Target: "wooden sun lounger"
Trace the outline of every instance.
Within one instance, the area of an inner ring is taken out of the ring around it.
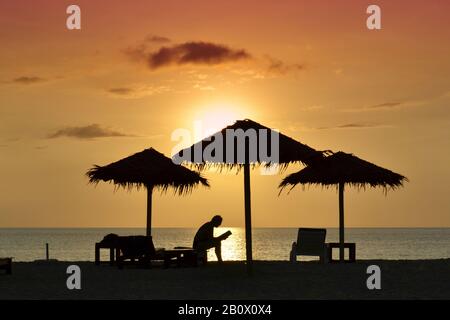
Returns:
[[[145,267],[150,267],[153,261],[160,261],[164,268],[168,268],[173,265],[178,267],[191,266],[197,266],[200,259],[202,264],[206,264],[207,260],[206,252],[200,253],[191,248],[185,247],[176,247],[170,251],[163,248],[155,248],[151,236],[119,236],[115,234],[108,234],[101,242],[95,243],[95,264],[98,265],[101,263],[100,258],[100,249],[110,249],[110,265],[116,264],[121,269],[126,265],[139,265]]]
[[[198,266],[198,255],[196,251],[191,248],[181,247],[176,247],[171,250],[164,250],[162,254],[164,262],[164,268],[168,268],[173,263],[178,267],[194,267]]]
[[[151,267],[153,261],[158,261],[162,262],[162,268],[168,268],[172,265],[179,267],[184,267],[197,266],[198,262],[198,256],[197,251],[190,248],[177,248],[170,250],[165,250],[164,248],[158,249],[155,248],[151,236],[129,236],[125,237],[119,237],[118,246],[117,265],[121,270],[125,264],[133,264],[145,267]],[[125,262],[125,260],[129,260],[129,262]]]
[[[198,266],[199,264],[204,265],[205,265],[208,263],[208,259],[207,250],[201,251],[196,250],[191,247],[178,246],[173,249],[175,250],[190,250],[192,251],[191,256],[191,258],[195,256],[195,261],[193,264],[194,266]]]
[[[131,261],[127,264],[137,264],[146,267],[150,267],[152,261],[158,261],[156,260],[164,261],[164,249],[156,250],[153,243],[151,236],[122,236],[118,238],[118,253],[116,259],[117,265],[121,270],[125,264],[126,259],[127,260]]]
[[[12,272],[12,258],[0,258],[0,269],[2,269],[6,271],[6,274],[11,274]]]

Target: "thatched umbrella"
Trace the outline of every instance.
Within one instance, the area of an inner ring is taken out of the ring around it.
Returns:
[[[339,191],[339,231],[340,253],[340,260],[344,261],[344,188],[345,184],[356,187],[365,189],[366,186],[373,187],[382,187],[386,193],[389,188],[393,190],[402,186],[404,181],[409,181],[406,177],[361,159],[353,155],[342,152],[337,152],[303,169],[284,178],[280,185],[280,189],[290,185],[294,187],[298,184],[304,184],[320,185],[324,187],[337,186]]]
[[[299,162],[306,164],[312,163],[317,159],[323,157],[323,152],[318,151],[287,136],[249,119],[237,121],[233,124],[179,152],[173,158],[178,163],[188,163],[201,170],[210,167],[216,167],[220,169],[244,168],[245,218],[246,246],[246,257],[249,274],[251,273],[252,263],[251,207],[250,180],[250,165],[262,164],[267,166],[279,164],[282,169],[287,167],[290,163]],[[278,143],[272,145],[273,139]],[[211,155],[205,157],[205,152]]]
[[[209,186],[208,181],[199,174],[180,165],[174,164],[172,160],[161,153],[152,148],[149,148],[123,159],[105,166],[95,166],[89,170],[86,174],[89,178],[89,182],[96,184],[101,181],[109,182],[114,184],[118,187],[122,187],[131,190],[134,186],[138,189],[144,186],[147,190],[147,236],[151,235],[152,195],[154,189],[160,189],[163,193],[170,187],[174,188],[175,192],[181,195],[191,192],[193,188],[199,184]]]

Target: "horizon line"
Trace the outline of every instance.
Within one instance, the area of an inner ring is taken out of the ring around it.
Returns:
[[[346,229],[450,229],[450,226],[387,226],[354,226],[350,227],[346,227]],[[147,229],[144,227],[94,227],[31,227],[0,227],[0,231],[2,229]],[[299,227],[287,226],[279,226],[275,227],[267,226],[263,226],[261,227],[252,227],[252,229],[296,229],[306,227],[312,227],[310,226],[303,226]],[[166,226],[162,227],[153,227],[152,230],[155,229],[196,229],[199,227],[195,226],[185,227],[186,226],[169,227]],[[245,226],[224,226],[218,228],[238,228],[245,229]],[[320,228],[329,229],[339,229],[339,226],[329,226],[323,227]]]

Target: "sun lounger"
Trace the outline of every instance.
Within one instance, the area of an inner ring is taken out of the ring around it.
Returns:
[[[110,259],[109,263],[110,265],[114,265],[118,255],[118,242],[119,236],[116,234],[108,234],[99,242],[95,243],[95,263],[96,265],[100,265],[101,261],[100,260],[100,250],[103,249],[109,249],[110,253]]]
[[[206,265],[208,261],[207,252],[206,250],[202,251],[196,250],[191,247],[187,247],[179,246],[174,248],[175,250],[186,249],[193,250],[191,251],[195,252],[195,257],[196,259],[194,265],[197,266],[200,264],[205,265]]]
[[[185,247],[175,247],[174,249],[168,250],[164,250],[163,254],[164,260],[164,268],[167,268],[174,264],[177,267],[197,267],[199,263],[199,259],[197,251],[191,248]]]
[[[121,270],[125,264],[133,264],[148,267],[152,266],[152,261],[160,261],[163,268],[168,268],[173,265],[180,267],[190,267],[198,265],[198,255],[196,251],[191,248],[179,247],[170,250],[160,249],[155,249],[151,236],[126,236],[126,237],[117,237],[117,246],[118,250],[117,259],[117,265]]]
[[[136,264],[144,266],[149,267],[151,266],[151,262],[157,260],[164,260],[164,249],[160,249],[156,250],[153,243],[151,236],[120,236],[117,241],[118,245],[117,244],[118,251],[117,260],[117,264],[119,268],[123,268],[126,260],[129,260],[131,264]]]
[[[325,243],[326,235],[326,229],[308,228],[299,228],[297,242],[293,242],[290,257],[291,262],[295,262],[298,256],[318,256],[321,262],[327,262],[327,248]]]
[[[6,274],[11,274],[12,272],[12,258],[0,258],[0,269],[2,269],[6,271]]]

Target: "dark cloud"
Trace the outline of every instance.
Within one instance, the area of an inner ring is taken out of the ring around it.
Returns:
[[[399,106],[403,104],[400,102],[387,102],[385,103],[379,104],[367,107],[370,109],[388,108],[394,108]]]
[[[162,43],[171,41],[169,38],[151,35],[146,37],[144,42],[135,46],[130,46],[122,51],[134,62],[143,62],[147,64],[149,68],[153,70],[172,65],[198,64],[199,65],[214,65],[248,59],[253,59],[252,55],[244,49],[235,49],[225,45],[210,42],[200,41],[193,41],[170,45],[162,46],[159,49],[151,51],[149,43]],[[284,75],[288,73],[301,71],[305,69],[305,65],[297,63],[293,64],[284,62],[282,60],[265,55],[262,60],[264,64],[265,71],[271,74],[280,75]]]
[[[267,68],[268,72],[281,75],[284,75],[292,71],[299,71],[304,70],[305,66],[301,64],[287,64],[280,60],[269,56],[265,57],[267,58],[269,64]]]
[[[172,42],[169,38],[161,36],[153,35],[148,35],[141,43],[135,46],[131,46],[126,48],[122,50],[131,60],[136,61],[145,61],[149,54],[149,47],[153,44],[162,44]]]
[[[134,89],[126,87],[116,87],[118,88],[113,88],[106,90],[110,93],[117,95],[123,96],[127,96],[132,94],[136,91]]]
[[[151,52],[149,43],[161,43],[170,42],[169,38],[151,35],[146,37],[144,42],[138,45],[128,47],[122,51],[134,62],[143,62],[147,64],[149,68],[153,70],[172,65],[198,64],[199,65],[214,65],[253,58],[251,54],[244,49],[235,49],[225,45],[210,42],[200,41],[193,41],[167,46],[163,46]],[[287,63],[267,55],[263,57],[266,72],[277,75],[284,75],[288,73],[301,71],[305,69],[305,65],[296,63],[295,64]]]
[[[187,42],[185,43],[176,45],[169,47],[162,47],[156,51],[148,54],[146,59],[149,67],[155,69],[170,65],[199,64],[213,65],[247,59],[251,58],[250,54],[242,49],[235,50],[223,45],[206,42]]]
[[[122,133],[108,128],[104,128],[97,124],[92,124],[87,126],[75,127],[69,127],[63,128],[53,133],[48,136],[49,139],[61,137],[69,137],[81,139],[88,139],[106,137],[127,137],[134,136],[128,134]]]
[[[33,84],[46,81],[46,79],[40,77],[34,76],[23,76],[21,77],[16,78],[11,82],[15,83],[27,85],[29,84]]]
[[[353,129],[370,128],[377,127],[381,126],[376,124],[358,123],[348,123],[350,124],[346,124],[329,127],[321,127],[317,128],[318,130],[335,129]]]
[[[151,35],[150,35],[145,38],[146,43],[147,42],[156,43],[167,43],[172,41],[168,38],[163,36]]]

